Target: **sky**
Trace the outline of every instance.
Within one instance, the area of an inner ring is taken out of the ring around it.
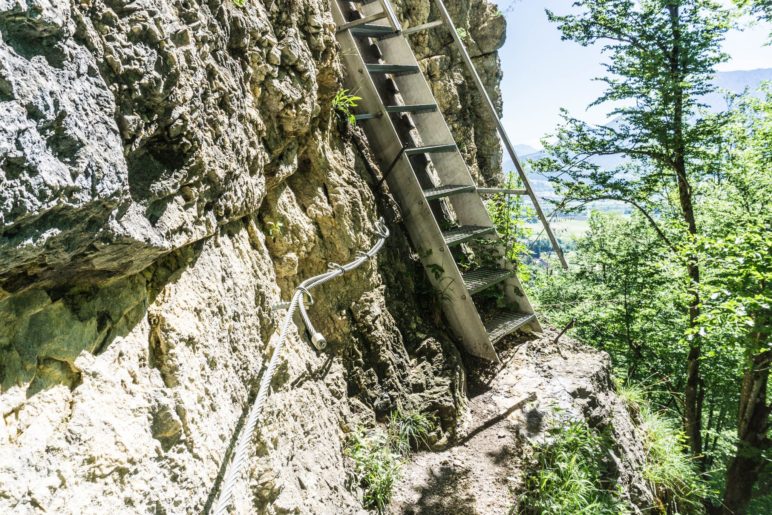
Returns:
[[[507,17],[507,40],[500,52],[504,77],[501,85],[504,103],[504,124],[513,143],[541,147],[539,140],[546,134],[554,130],[559,121],[559,109],[565,106],[573,115],[592,123],[605,122],[607,110],[602,107],[586,110],[587,106],[602,93],[603,84],[592,79],[604,73],[602,62],[606,59],[596,47],[586,48],[574,43],[562,41],[556,26],[547,21],[544,9],[550,9],[558,13],[565,12],[570,3],[566,0],[492,0]],[[772,68],[772,46],[764,46],[772,25],[758,23],[742,31],[734,30],[728,34],[724,46],[724,51],[730,55],[730,60],[718,67],[718,71],[749,70],[759,68]]]

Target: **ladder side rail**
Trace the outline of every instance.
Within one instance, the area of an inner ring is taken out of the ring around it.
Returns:
[[[446,24],[467,68],[475,83],[477,89],[483,98],[490,114],[496,123],[498,131],[522,181],[538,216],[564,269],[568,268],[563,252],[558,243],[556,238],[525,173],[520,161],[493,104],[471,59],[442,0],[434,0],[437,6],[441,16]]]
[[[400,152],[401,141],[388,114],[368,121],[365,127],[370,143],[380,156],[380,164],[385,167],[398,155],[392,172],[387,179],[390,189],[400,204],[407,231],[426,268],[428,278],[440,295],[449,324],[470,354],[496,362],[499,358],[490,342],[486,328],[467,289],[460,271],[433,215],[408,156]],[[337,38],[342,48],[348,74],[346,79],[350,88],[356,92],[358,86],[362,87],[360,106],[373,113],[383,113],[384,105],[374,82],[368,72],[356,42],[349,31],[337,32]],[[337,1],[333,1],[333,17],[338,26],[346,22]],[[442,277],[436,277],[434,266],[443,271]]]

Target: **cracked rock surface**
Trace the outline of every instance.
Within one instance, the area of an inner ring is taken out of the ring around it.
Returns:
[[[233,513],[360,513],[360,490],[347,479],[351,466],[343,452],[348,434],[358,425],[382,422],[399,405],[436,414],[441,424],[438,440],[451,441],[466,404],[466,363],[443,325],[438,303],[400,225],[400,214],[388,192],[377,188],[365,142],[341,131],[330,102],[340,87],[342,72],[328,0],[248,1],[242,9],[229,0],[0,0],[0,513],[139,513],[172,514],[204,513],[213,503],[224,460],[273,347],[283,312],[271,309],[305,278],[326,271],[330,262],[345,263],[373,244],[375,221],[384,216],[393,234],[377,260],[315,291],[311,317],[329,342],[324,352],[316,352],[304,333],[292,332],[233,502]],[[478,103],[459,101],[471,94],[441,31],[414,36],[416,51],[479,182],[494,183],[500,178],[498,140]],[[500,69],[495,51],[503,43],[504,24],[486,0],[448,2],[496,99]],[[421,23],[431,15],[428,0],[396,3],[405,25]]]
[[[325,270],[330,261],[345,263],[374,242],[374,221],[385,215],[394,233],[379,259],[316,292],[312,316],[330,343],[324,354],[315,352],[303,334],[294,334],[286,350],[249,464],[233,501],[236,512],[322,513],[332,505],[352,514],[360,510],[357,490],[348,485],[343,447],[347,433],[357,424],[382,419],[400,403],[441,413],[445,430],[450,431],[463,404],[464,372],[459,354],[442,327],[427,322],[438,307],[425,306],[418,293],[428,286],[400,227],[392,201],[372,189],[373,179],[353,145],[339,134],[330,101],[340,87],[341,70],[327,1],[249,2],[241,9],[229,1],[163,0],[0,0],[0,510],[4,513],[201,513],[212,504],[222,463],[266,359],[270,356],[281,314],[270,309],[304,278]]]

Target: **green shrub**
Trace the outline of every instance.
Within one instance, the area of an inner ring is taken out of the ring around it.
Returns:
[[[346,120],[353,126],[356,122],[355,116],[351,111],[352,108],[358,106],[357,102],[363,98],[350,94],[348,89],[340,89],[336,94],[332,101],[332,107],[342,118]]]
[[[607,490],[604,486],[606,445],[603,437],[587,426],[585,422],[571,421],[549,430],[553,440],[536,448],[537,467],[526,477],[524,494],[519,501],[517,513],[526,514],[555,515],[576,514],[597,515],[610,514],[617,515],[629,512],[614,491]]]

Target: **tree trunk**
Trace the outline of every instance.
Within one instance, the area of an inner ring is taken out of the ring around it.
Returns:
[[[681,49],[681,33],[678,4],[670,4],[669,9],[673,42],[670,59],[671,79],[673,85],[673,166],[677,180],[681,213],[690,237],[693,238],[698,234],[692,199],[692,192],[687,175],[685,154],[686,150],[683,131],[684,113],[683,71]],[[695,329],[687,358],[687,374],[685,390],[685,430],[691,452],[698,460],[702,455],[701,421],[702,415],[702,400],[703,396],[700,371],[701,339]],[[699,294],[700,272],[696,256],[688,256],[687,273],[690,281],[689,326],[692,330],[697,327],[700,313],[700,301]]]
[[[767,392],[770,369],[772,365],[772,352],[764,351],[766,338],[759,332],[756,349],[761,350],[751,357],[749,365],[745,372],[741,392],[738,420],[738,441],[736,453],[727,468],[726,484],[722,513],[729,515],[739,515],[744,514],[752,498],[753,488],[765,463],[764,452],[772,447],[772,441],[767,435],[772,407],[767,405]]]

